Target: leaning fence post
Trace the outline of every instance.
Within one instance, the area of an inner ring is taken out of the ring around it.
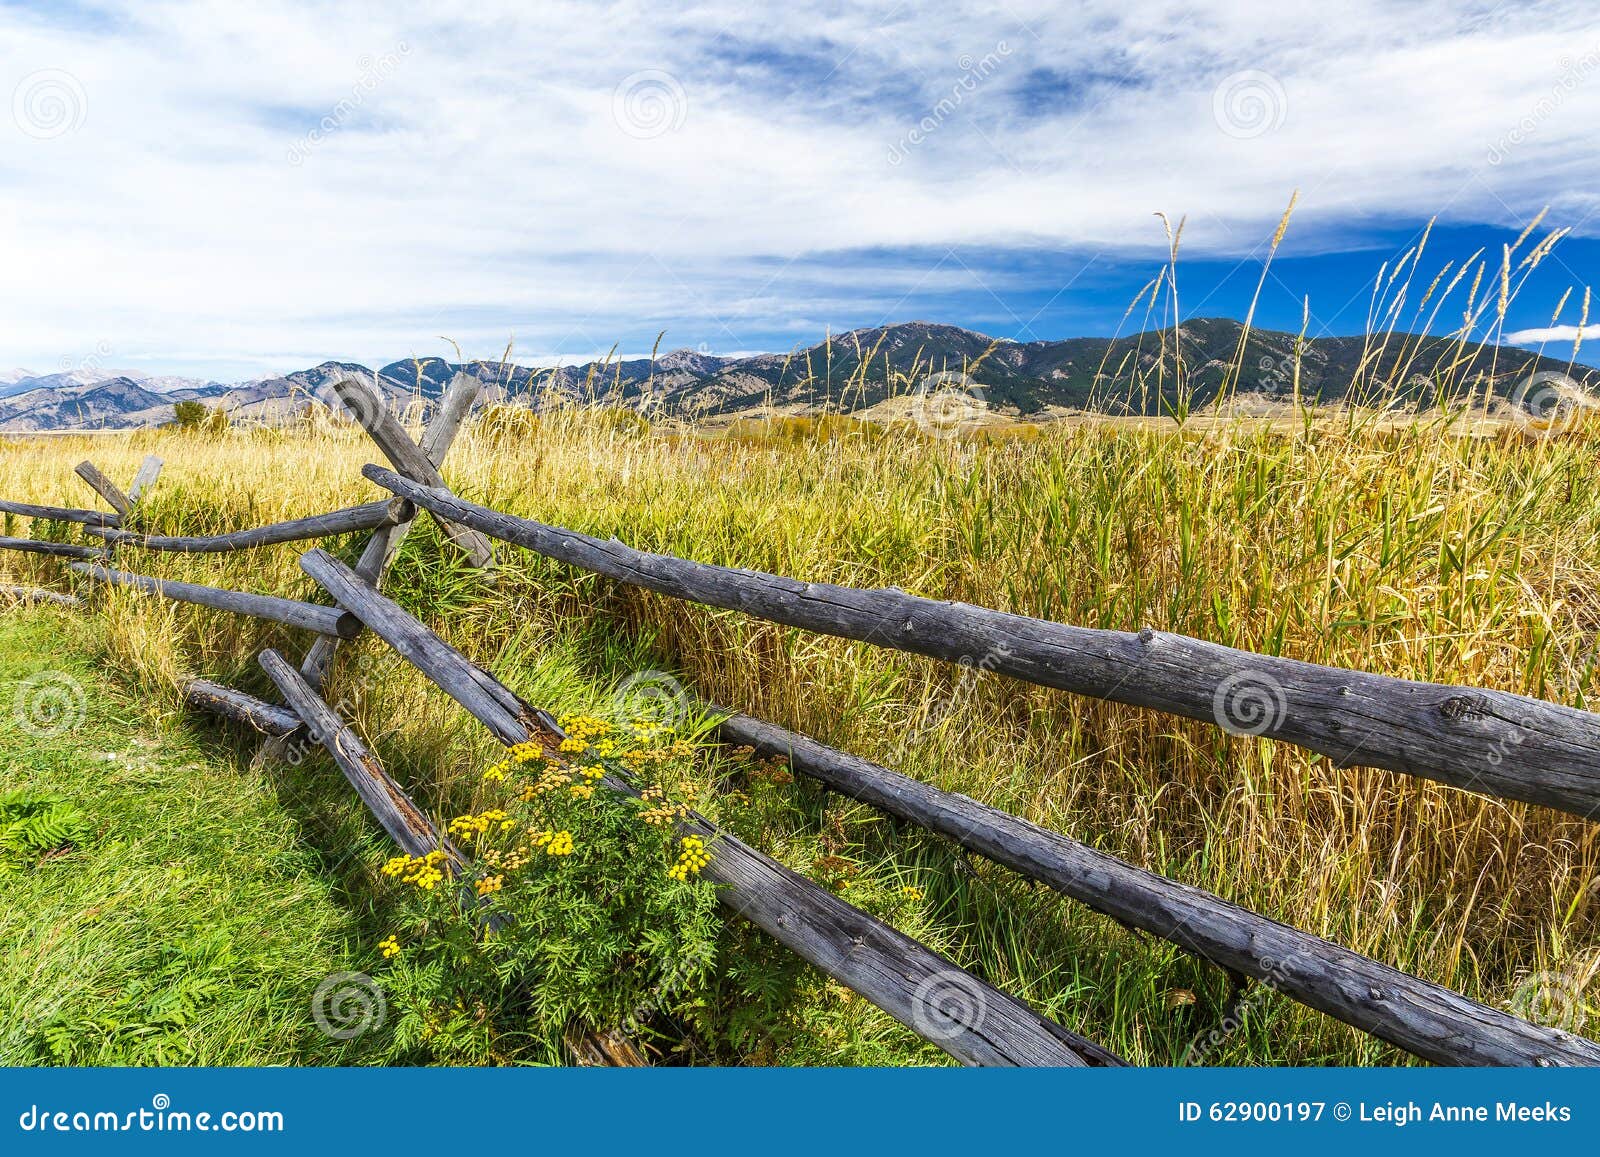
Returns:
[[[91,461],[85,460],[74,467],[74,472],[99,495],[121,516],[129,515],[131,507],[129,498],[102,472]]]
[[[472,375],[458,373],[443,397],[439,411],[423,432],[420,449],[436,471],[442,464],[482,388],[482,382]],[[380,586],[411,526],[411,519],[373,533],[354,569],[373,586]],[[313,643],[301,665],[301,676],[314,688],[321,689],[337,648],[337,641],[323,637]],[[270,742],[262,753],[262,758],[271,758],[275,753]]]
[[[424,485],[443,487],[444,483],[438,469],[419,445],[412,441],[373,388],[353,378],[346,378],[332,386],[335,395],[347,408],[399,473]],[[493,546],[484,535],[435,516],[444,533],[477,567],[488,568],[494,564]]]
[[[130,503],[137,503],[154,485],[164,465],[163,459],[154,455],[148,455],[143,460],[127,492],[127,497]]]

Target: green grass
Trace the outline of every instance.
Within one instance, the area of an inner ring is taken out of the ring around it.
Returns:
[[[361,931],[364,913],[343,903],[292,802],[270,784],[243,770],[227,747],[203,743],[179,721],[151,718],[91,661],[88,641],[57,613],[14,610],[0,616],[0,792],[59,795],[86,820],[73,842],[22,860],[20,867],[0,873],[6,901],[0,913],[0,1062],[7,1064],[271,1064],[337,1062],[345,1047],[319,1033],[309,1014],[316,984],[333,971],[361,967],[370,940]],[[76,722],[55,733],[18,713],[17,704],[37,703],[46,683],[64,695],[55,722]]]

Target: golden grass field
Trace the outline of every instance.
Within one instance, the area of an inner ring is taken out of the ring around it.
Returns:
[[[1048,423],[1022,439],[940,440],[886,429],[812,437],[711,436],[661,427],[642,430],[577,409],[520,423],[479,422],[465,429],[443,472],[462,495],[513,513],[693,559],[857,586],[886,586],[1092,627],[1177,631],[1237,647],[1410,678],[1495,687],[1593,708],[1600,623],[1600,431],[1465,438],[1432,420],[1368,422]],[[617,679],[639,665],[674,671],[701,694],[1008,810],[1499,1007],[1525,1006],[1530,985],[1559,983],[1578,995],[1580,1019],[1600,992],[1595,883],[1600,851],[1594,824],[1379,771],[1340,770],[1295,748],[1133,708],[1110,705],[615,587],[535,558],[515,555],[492,587],[456,564],[430,528],[413,536],[392,583],[405,604],[536,702],[560,708],[603,700]],[[767,849],[805,872],[824,854],[918,881],[928,898],[914,930],[997,984],[1142,1064],[1182,1063],[1188,1042],[1214,1020],[1228,985],[1216,971],[989,865],[970,863],[836,798],[811,825],[770,831]],[[206,533],[248,527],[383,497],[358,471],[375,453],[358,431],[323,429],[25,439],[0,442],[0,497],[85,507],[92,496],[70,471],[84,457],[125,482],[148,452],[168,463],[142,517],[155,533]],[[269,643],[298,656],[307,640],[271,626],[116,592],[105,601],[97,647],[155,721],[177,718],[179,679],[201,673],[267,694],[254,654]],[[347,651],[330,688],[389,767],[432,805],[469,798],[490,743],[440,694],[369,640]],[[1207,1063],[1394,1063],[1404,1056],[1323,1016],[1272,996]],[[313,599],[292,545],[229,556],[118,554],[125,570]],[[62,585],[57,561],[4,555],[0,581]],[[853,1007],[818,1032],[849,1035],[879,1014]],[[850,1005],[849,994],[818,984],[815,999]]]

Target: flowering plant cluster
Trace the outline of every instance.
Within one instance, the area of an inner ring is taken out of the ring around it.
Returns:
[[[557,1058],[563,1036],[575,1028],[649,1030],[652,1019],[692,1000],[710,978],[716,953],[715,886],[701,874],[715,860],[715,848],[685,825],[702,796],[695,779],[696,748],[669,727],[643,720],[619,728],[604,719],[572,715],[558,721],[566,736],[552,751],[536,743],[519,744],[483,773],[477,808],[450,819],[446,834],[470,864],[457,887],[446,882],[450,858],[444,850],[388,860],[381,872],[396,882],[397,928],[378,946],[389,967],[384,984],[399,1012],[394,1040],[397,1052],[448,1061]]]

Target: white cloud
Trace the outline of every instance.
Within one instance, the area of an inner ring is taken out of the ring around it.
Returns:
[[[987,3],[750,5],[723,0],[689,6],[482,3],[450,16],[423,2],[373,7],[151,0],[99,15],[74,7],[70,24],[0,8],[0,101],[44,73],[69,75],[65,132],[45,104],[0,109],[0,359],[42,363],[105,342],[125,362],[201,347],[241,366],[267,359],[435,352],[442,332],[481,354],[514,334],[534,348],[605,349],[621,332],[693,320],[670,338],[748,348],[754,333],[814,338],[838,305],[879,296],[887,309],[926,272],[894,252],[903,246],[1066,246],[1150,254],[1160,242],[1151,211],[1189,212],[1188,253],[1244,253],[1270,233],[1290,189],[1303,189],[1294,243],[1331,248],[1371,219],[1511,222],[1553,201],[1571,220],[1600,205],[1592,127],[1600,117],[1600,30],[1590,4],[1276,3],[1267,22],[1256,5]],[[644,71],[676,82],[641,95],[640,123],[617,124],[618,85]],[[769,285],[787,260],[830,254],[832,270]],[[1223,100],[1217,88],[1242,73],[1269,78]],[[894,165],[889,152],[928,121],[934,126]],[[667,131],[651,132],[664,93]]]
[[[1534,347],[1552,344],[1568,344],[1577,342],[1581,336],[1584,340],[1600,339],[1600,326],[1561,325],[1552,327],[1520,330],[1506,334],[1502,340],[1506,344],[1521,346]]]

